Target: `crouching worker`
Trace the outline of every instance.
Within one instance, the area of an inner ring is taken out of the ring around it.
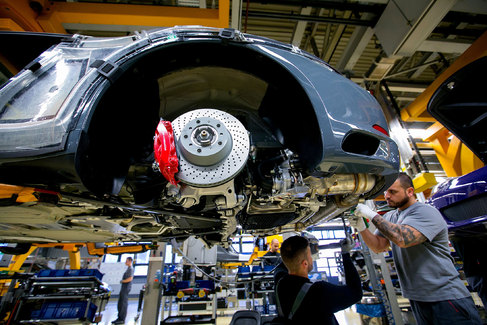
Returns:
[[[349,253],[353,245],[351,238],[344,239],[341,243],[342,249],[342,257],[346,281],[346,285],[335,285],[325,281],[311,282],[308,278],[308,273],[313,269],[313,262],[309,243],[306,238],[299,236],[293,236],[284,241],[281,247],[281,257],[289,273],[281,278],[276,287],[276,293],[279,316],[278,321],[293,324],[339,324],[333,314],[358,302],[362,297],[361,280],[353,264]]]

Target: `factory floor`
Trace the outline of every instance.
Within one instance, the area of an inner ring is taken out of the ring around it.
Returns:
[[[340,325],[362,325],[360,315],[356,313],[354,307],[341,311],[335,314],[335,315]],[[216,325],[229,325],[233,314],[238,309],[245,309],[245,301],[239,301],[239,305],[237,308],[219,309],[217,311]],[[104,325],[110,325],[112,321],[117,318],[117,298],[112,298],[108,303],[103,314],[102,321],[97,324]],[[142,315],[137,318],[138,299],[129,299],[129,302],[127,316],[125,324],[128,325],[137,325],[141,324]],[[164,319],[168,314],[167,310],[164,312]],[[175,305],[172,315],[176,315]]]

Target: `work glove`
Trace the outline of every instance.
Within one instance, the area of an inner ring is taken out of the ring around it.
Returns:
[[[377,212],[374,211],[366,205],[364,204],[358,203],[354,211],[354,214],[357,216],[362,217],[366,219],[371,220],[377,215]]]
[[[345,238],[340,241],[341,251],[343,253],[348,253],[354,248],[355,244],[354,240],[352,238],[348,233]]]
[[[350,223],[350,226],[354,228],[359,232],[361,232],[365,230],[367,228],[365,224],[364,218],[360,216],[356,216],[350,216],[348,219]]]

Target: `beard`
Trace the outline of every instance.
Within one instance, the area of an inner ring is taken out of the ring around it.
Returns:
[[[312,271],[313,269],[313,263],[309,263],[311,264],[308,264],[308,273]]]
[[[393,208],[400,208],[407,204],[409,201],[409,197],[406,195],[402,200],[398,202],[394,202],[390,201],[388,203],[389,206]]]

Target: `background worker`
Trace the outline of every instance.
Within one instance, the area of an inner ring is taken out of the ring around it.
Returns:
[[[111,323],[115,324],[125,324],[125,320],[127,313],[128,303],[128,299],[129,293],[131,289],[133,277],[133,270],[132,266],[133,258],[127,256],[125,264],[127,268],[122,277],[122,280],[120,281],[121,285],[117,309],[118,309],[118,316],[116,320]]]
[[[447,225],[438,210],[431,206],[418,202],[414,195],[414,190],[411,178],[406,173],[400,173],[398,178],[387,190],[384,195],[389,206],[398,209],[388,212],[382,217],[364,204],[358,204],[355,210],[355,216],[349,219],[351,225],[359,231],[365,243],[376,253],[386,251],[391,246],[403,296],[409,299],[415,319],[419,325],[425,324],[481,324],[480,318],[470,294],[466,287],[460,279],[457,271],[454,266],[449,247]],[[364,218],[368,219],[378,228],[374,234],[368,230],[364,222]]]
[[[281,247],[281,257],[289,272],[280,279],[276,287],[276,294],[278,298],[278,308],[281,320],[284,318],[292,323],[309,324],[338,324],[334,315],[335,312],[346,308],[359,301],[362,297],[361,280],[351,260],[349,252],[354,245],[350,237],[341,242],[342,250],[342,257],[346,281],[346,285],[336,285],[323,281],[311,282],[308,277],[308,273],[313,269],[313,262],[309,243],[306,238],[299,236],[294,236],[285,240]],[[310,284],[309,288],[297,309],[293,311],[293,306],[295,303],[298,295],[305,284]]]
[[[278,252],[280,244],[277,238],[272,239],[272,240],[270,244],[269,250],[263,257],[265,267],[266,266],[274,266],[278,265],[281,261],[281,256],[279,252]]]

